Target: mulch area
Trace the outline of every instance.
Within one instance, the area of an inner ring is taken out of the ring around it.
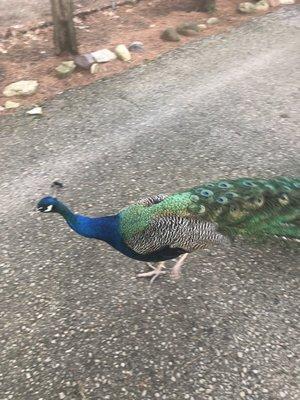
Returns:
[[[160,55],[195,39],[188,37],[182,37],[179,43],[166,42],[160,39],[161,31],[170,26],[176,26],[184,22],[195,21],[200,24],[205,22],[209,17],[218,17],[220,21],[217,25],[210,26],[205,30],[201,31],[197,37],[203,37],[227,31],[254,16],[244,15],[237,12],[237,5],[241,0],[217,0],[218,9],[210,14],[197,11],[198,1],[194,0],[142,0],[135,5],[125,4],[119,7],[113,12],[107,9],[75,17],[76,30],[80,53],[95,51],[104,48],[113,50],[115,46],[121,43],[127,45],[134,41],[142,41],[146,50],[142,53],[132,53],[132,60],[128,63],[117,60],[101,65],[101,69],[97,74],[93,75],[88,71],[76,69],[75,73],[64,79],[58,79],[54,71],[61,61],[73,59],[69,55],[55,56],[52,39],[53,31],[52,26],[39,27],[33,28],[25,32],[12,31],[9,37],[0,39],[0,106],[3,106],[7,99],[16,101],[25,106],[37,105],[61,92],[71,88],[88,84],[96,80],[122,72],[127,69],[154,59]],[[23,79],[38,80],[39,88],[36,94],[28,97],[8,98],[2,95],[3,88],[10,83]],[[13,110],[2,110],[1,115],[13,112]],[[272,7],[268,12],[276,9]]]

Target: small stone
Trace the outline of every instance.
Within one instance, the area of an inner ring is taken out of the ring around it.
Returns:
[[[166,29],[161,33],[160,37],[162,40],[174,42],[178,42],[180,41],[180,37],[176,30],[173,28],[171,27]]]
[[[0,107],[0,112],[5,110],[5,107],[1,106]]]
[[[101,67],[100,64],[96,63],[95,63],[91,65],[90,70],[91,74],[96,74],[100,72],[101,71]]]
[[[78,17],[74,17],[73,20],[73,22],[77,24],[81,24],[82,22],[82,20]]]
[[[197,35],[200,29],[199,28],[197,23],[191,22],[186,22],[188,23],[183,23],[179,25],[176,29],[179,34],[186,36],[193,36]]]
[[[255,4],[255,7],[256,11],[267,11],[269,9],[269,5],[267,1],[266,0],[262,0],[260,1]]]
[[[125,45],[121,44],[117,46],[116,45],[115,52],[116,56],[117,54],[118,59],[122,60],[123,61],[130,61],[131,59],[131,55],[129,51]]]
[[[62,65],[59,65],[59,66],[55,68],[56,75],[60,78],[64,78],[70,75],[71,72],[70,71],[68,68]]]
[[[207,29],[207,25],[205,24],[198,24],[198,26],[199,30],[203,30]]]
[[[6,101],[4,105],[5,109],[14,109],[19,107],[20,105],[20,103],[15,102],[11,101],[7,100],[9,101]]]
[[[61,400],[65,399],[66,396],[65,396],[64,392],[60,392],[59,395],[59,399]]]
[[[246,397],[246,393],[243,391],[242,390],[239,394],[239,395],[241,398],[245,398]]]
[[[128,46],[128,50],[131,52],[143,52],[144,50],[144,46],[142,42],[136,41],[134,42],[133,42]]]
[[[248,2],[243,2],[238,5],[238,11],[242,13],[254,13],[256,11],[255,4]]]
[[[37,90],[38,86],[38,82],[34,80],[23,80],[12,83],[4,88],[3,93],[6,97],[19,96],[28,96],[34,94]]]
[[[195,36],[199,35],[197,34],[199,33],[193,30],[187,29],[182,29],[181,31],[180,29],[180,33],[178,30],[178,33],[184,36],[190,37]]]
[[[288,5],[295,4],[295,0],[279,0],[281,5]]]
[[[220,22],[218,18],[214,17],[212,17],[210,18],[205,22],[209,25],[214,25]]]
[[[57,67],[55,69],[57,76],[62,79],[68,76],[75,70],[76,66],[74,62],[75,61],[66,61],[64,62],[63,62]]]
[[[96,62],[101,63],[105,63],[116,59],[117,58],[115,53],[114,53],[108,49],[102,49],[95,52],[91,53],[92,56]]]
[[[241,352],[237,352],[237,355],[239,358],[243,358],[243,353]]]
[[[79,55],[75,56],[74,61],[77,66],[83,69],[89,69],[90,67],[95,61],[94,56],[93,58],[92,54],[86,53],[87,54]]]
[[[41,115],[43,114],[42,107],[38,106],[36,107],[35,107],[32,109],[26,112],[26,114],[33,115]]]
[[[74,68],[75,70],[76,66],[73,60],[69,60],[71,61],[64,61],[61,63],[62,65],[67,67],[70,68]]]

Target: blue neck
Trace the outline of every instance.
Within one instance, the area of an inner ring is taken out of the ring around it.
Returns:
[[[114,245],[119,238],[118,227],[118,216],[109,216],[94,218],[89,217],[73,213],[66,205],[58,201],[58,203],[56,206],[56,211],[63,216],[66,221],[71,228],[76,232],[81,235],[89,238],[93,238],[105,241],[112,245]]]

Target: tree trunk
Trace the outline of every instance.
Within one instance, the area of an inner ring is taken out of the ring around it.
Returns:
[[[73,0],[50,0],[54,27],[54,39],[55,51],[57,55],[58,55],[65,51],[69,52],[73,54],[77,54],[78,53],[77,49],[76,36],[73,20]]]
[[[216,8],[216,0],[200,0],[200,10],[206,12],[211,12],[215,10]]]

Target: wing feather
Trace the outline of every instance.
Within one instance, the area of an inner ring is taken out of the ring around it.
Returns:
[[[208,247],[210,244],[217,243],[223,244],[228,243],[228,239],[217,231],[216,225],[210,222],[204,222],[197,219],[192,219],[175,216],[166,216],[154,219],[148,227],[144,231],[133,236],[126,243],[136,252],[140,254],[147,254],[155,252],[166,247],[182,249],[186,252],[191,252],[200,248]]]

